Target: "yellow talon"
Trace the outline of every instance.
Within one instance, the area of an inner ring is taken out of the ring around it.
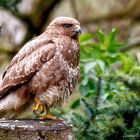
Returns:
[[[53,115],[49,113],[44,116],[40,116],[39,119],[42,120],[61,120],[62,122],[63,119]]]
[[[45,108],[43,102],[39,100],[39,99],[35,97],[34,99],[35,103],[34,108],[33,106],[33,111],[35,115],[37,115],[42,114],[45,110]]]
[[[63,119],[56,116],[51,115],[53,114],[47,113],[50,111],[46,108],[48,107],[41,101],[36,97],[34,98],[35,104],[33,108],[33,111],[35,115],[36,118],[42,120],[51,120],[49,119],[54,120],[63,120]]]

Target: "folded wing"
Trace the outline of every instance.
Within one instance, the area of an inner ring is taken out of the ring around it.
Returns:
[[[45,62],[49,61],[54,57],[56,49],[56,47],[54,42],[50,40],[50,41],[35,39],[36,40],[27,43],[17,54],[13,59],[9,65],[9,66],[3,77],[3,79],[0,91],[0,99],[1,99],[7,95],[9,90],[11,91],[13,88],[25,83],[31,80],[32,78],[36,73],[42,66]]]

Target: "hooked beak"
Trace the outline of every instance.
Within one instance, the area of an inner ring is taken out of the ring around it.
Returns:
[[[81,33],[81,29],[80,25],[76,25],[74,29],[74,31],[72,35],[73,40],[74,39],[78,39],[78,38]]]
[[[81,34],[81,29],[80,25],[76,25],[75,28],[75,30],[77,34]]]

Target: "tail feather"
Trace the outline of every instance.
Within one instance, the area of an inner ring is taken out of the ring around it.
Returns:
[[[20,104],[20,100],[17,95],[16,97],[14,93],[13,95],[12,93],[10,94],[0,101],[0,118],[9,118],[7,119],[16,118],[26,118],[26,116],[32,116],[32,109],[33,101],[28,101],[24,104],[18,106],[19,102]],[[29,113],[30,111],[30,115]]]
[[[0,105],[0,110],[10,110],[15,108],[19,105],[17,104],[20,103],[20,100],[18,96],[12,93],[11,93],[5,97],[2,99],[1,98]]]

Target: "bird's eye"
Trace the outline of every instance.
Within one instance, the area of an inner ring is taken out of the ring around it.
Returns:
[[[69,24],[67,23],[63,25],[65,29],[66,28],[72,27],[72,24]]]

